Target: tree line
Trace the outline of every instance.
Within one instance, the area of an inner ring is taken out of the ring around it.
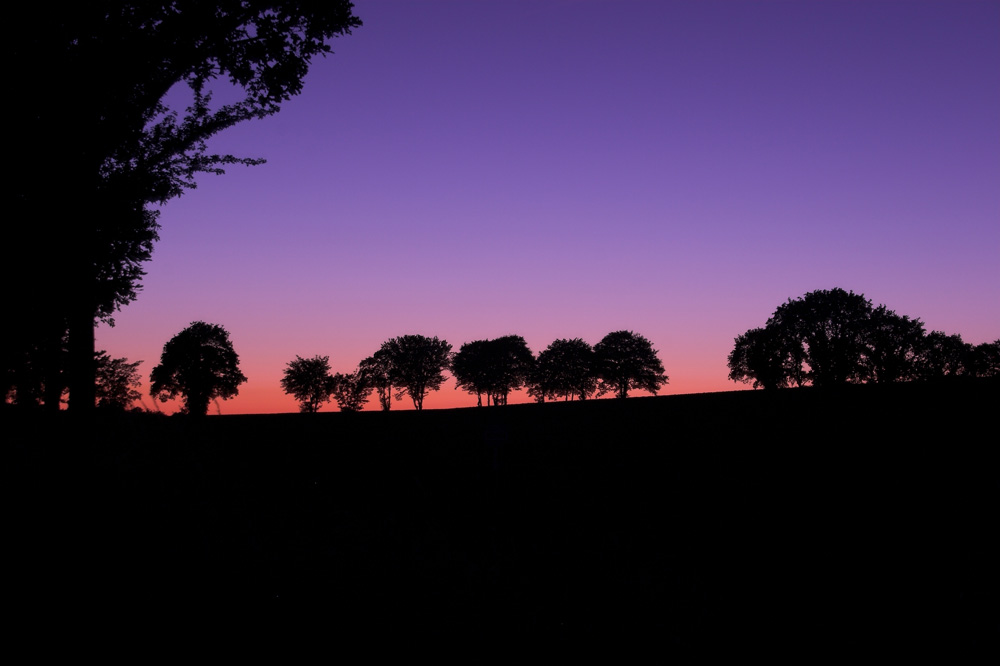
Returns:
[[[477,406],[506,405],[511,392],[523,389],[536,400],[584,400],[609,393],[624,399],[635,389],[655,394],[668,380],[662,363],[648,338],[624,329],[610,333],[593,346],[579,338],[555,340],[536,356],[518,334],[468,342],[453,352],[451,344],[434,336],[406,335],[387,340],[352,373],[331,373],[329,356],[295,357],[285,368],[280,387],[298,401],[302,412],[316,412],[333,399],[343,411],[360,411],[374,392],[382,410],[390,410],[393,402],[409,397],[415,410],[422,410],[426,395],[441,388],[449,371],[459,388],[477,397]],[[975,346],[939,331],[925,332],[923,322],[873,304],[865,296],[838,289],[813,291],[779,306],[762,328],[754,328],[737,337],[728,359],[729,379],[768,389],[796,386],[833,386],[851,383],[883,383],[937,379],[955,376],[1000,377],[1000,340]],[[165,344],[160,363],[150,373],[150,394],[156,401],[182,397],[184,413],[206,414],[210,401],[235,397],[246,378],[239,370],[239,359],[223,326],[195,321]],[[138,363],[100,353],[95,354],[97,401],[101,407],[124,409],[140,399]],[[46,372],[34,372],[30,361],[5,374],[4,403],[26,406],[47,405],[52,396],[45,384]]]
[[[728,357],[729,379],[750,384],[755,388],[773,389],[794,386],[833,386],[851,383],[885,383],[920,380],[932,380],[952,376],[991,377],[1000,376],[1000,340],[974,346],[964,342],[960,336],[937,331],[926,332],[921,320],[898,314],[883,305],[875,306],[862,295],[836,288],[814,291],[780,305],[762,327],[751,329],[736,338],[734,348]]]
[[[457,387],[477,397],[477,405],[506,405],[511,392],[524,388],[536,401],[584,399],[609,393],[624,399],[631,390],[645,390],[655,394],[668,380],[663,365],[648,339],[631,331],[618,331],[609,334],[593,347],[580,339],[555,341],[535,357],[521,336],[513,335],[464,343],[456,353],[447,341],[420,335],[406,335],[388,340],[371,356],[362,360],[354,373],[331,374],[328,355],[306,359],[297,356],[285,369],[281,387],[298,401],[302,412],[317,412],[326,401],[334,399],[342,411],[359,411],[373,391],[382,410],[390,411],[394,397],[397,401],[409,396],[415,410],[422,410],[425,396],[443,386],[446,370],[454,377]]]

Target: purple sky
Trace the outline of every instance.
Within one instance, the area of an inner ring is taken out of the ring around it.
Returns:
[[[508,334],[521,334],[536,353],[557,338],[581,337],[593,345],[611,330],[632,329],[653,341],[671,379],[661,394],[732,390],[725,361],[736,336],[763,323],[780,303],[816,289],[845,288],[975,344],[1000,338],[1000,2],[951,0],[726,2],[552,0],[488,2],[356,0],[363,27],[333,42],[334,55],[315,62],[302,92],[273,117],[229,129],[211,144],[212,150],[268,159],[266,166],[236,167],[163,207],[161,234],[139,299],[119,313],[116,328],[98,328],[98,348],[138,361],[146,379],[168,339],[196,319],[226,326],[249,379],[236,399],[221,403],[223,413],[296,411],[297,405],[278,386],[284,367],[295,356],[329,355],[334,371],[351,372],[387,338],[415,332],[461,343]],[[476,397],[454,391],[452,380],[425,407],[474,406]]]

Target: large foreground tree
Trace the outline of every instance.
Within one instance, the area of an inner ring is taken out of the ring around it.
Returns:
[[[52,379],[60,373],[48,348],[68,330],[70,402],[73,409],[95,406],[94,319],[110,321],[114,312],[137,297],[143,262],[149,260],[159,228],[154,207],[193,187],[198,173],[221,173],[224,165],[260,161],[210,153],[206,141],[217,133],[240,122],[277,113],[282,103],[298,93],[313,57],[331,52],[327,41],[360,25],[347,0],[269,1],[241,0],[146,2],[96,1],[61,5],[57,11],[42,3],[20,3],[7,9],[6,57],[8,90],[22,102],[8,106],[7,158],[18,167],[8,174],[8,234],[0,257],[10,312],[45,312],[1,339],[5,375],[30,352],[32,363]],[[213,104],[213,86],[222,88],[229,103]],[[182,89],[189,93],[178,109],[167,107],[167,99],[183,100]]]

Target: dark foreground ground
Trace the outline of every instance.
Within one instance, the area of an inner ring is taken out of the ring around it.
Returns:
[[[668,647],[704,649],[805,644],[849,650],[875,644],[939,647],[954,652],[996,650],[1000,589],[998,432],[998,383],[854,387],[833,393],[813,389],[678,396],[423,412],[208,417],[200,421],[155,415],[97,416],[93,422],[2,412],[5,483],[9,496],[5,543],[7,608],[44,621],[57,608],[83,618],[95,607],[151,614],[266,607],[306,611],[339,627],[408,626],[441,633],[487,628],[568,636],[621,632],[654,637]]]

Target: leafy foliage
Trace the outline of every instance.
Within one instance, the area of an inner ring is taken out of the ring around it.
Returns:
[[[318,412],[324,402],[329,401],[335,389],[334,379],[330,373],[329,356],[318,356],[308,359],[304,359],[298,356],[294,360],[289,362],[280,383],[285,393],[293,396],[300,403],[300,411],[307,413],[313,413]]]
[[[801,385],[805,379],[804,374],[801,370],[801,349],[797,346],[776,327],[753,328],[737,338],[734,349],[729,356],[728,362],[730,369],[729,378],[734,381],[753,382],[754,388],[781,388],[792,384]]]
[[[526,384],[534,367],[534,357],[521,336],[509,335],[491,340],[480,340],[464,344],[452,359],[451,371],[456,380],[458,387],[477,395],[477,405],[482,406],[482,394],[486,394],[487,404],[502,405],[507,404],[509,393],[520,388]]]
[[[394,384],[393,373],[393,361],[390,350],[386,343],[370,357],[363,359],[359,365],[358,374],[365,384],[376,391],[382,411],[387,411],[391,410],[392,390]]]
[[[870,301],[859,295],[839,289],[810,292],[800,299],[790,300],[777,308],[767,325],[776,328],[780,336],[797,346],[796,357],[803,357],[808,366],[806,376],[814,386],[836,385],[859,380],[865,376],[865,365],[863,361],[872,306]]]
[[[405,335],[385,341],[381,349],[389,369],[389,382],[397,387],[396,398],[401,399],[404,393],[410,396],[416,409],[421,411],[427,392],[439,390],[444,380],[443,372],[450,367],[451,345],[445,341],[420,335]]]
[[[487,393],[487,404],[489,404],[489,387],[490,381],[488,359],[489,340],[476,340],[462,345],[452,358],[451,372],[455,379],[457,387],[471,394],[477,394],[477,406],[482,406],[482,394]]]
[[[865,382],[885,383],[957,376],[991,376],[998,364],[991,361],[991,342],[974,348],[957,335],[948,335],[939,331],[925,333],[922,321],[897,314],[883,305],[875,307],[863,295],[834,289],[814,291],[779,306],[763,328],[753,329],[736,338],[733,352],[729,354],[730,380],[752,382],[754,387],[777,388],[793,385],[831,386]]]
[[[556,340],[540,353],[531,377],[528,393],[540,401],[550,398],[576,399],[585,400],[597,391],[596,358],[592,347],[580,338]]]
[[[971,364],[972,374],[978,377],[1000,377],[1000,339],[989,343],[983,343],[974,347],[971,354]]]
[[[918,378],[916,363],[925,337],[924,326],[920,320],[898,315],[881,304],[870,313],[864,336],[864,371],[862,377],[865,381],[884,383],[912,380]]]
[[[142,399],[139,390],[141,383],[138,367],[143,361],[129,362],[127,358],[110,358],[106,352],[100,351],[97,358],[97,382],[96,386],[97,406],[122,411],[129,409],[136,401]]]
[[[43,407],[48,410],[58,411],[67,387],[67,338],[65,328],[38,326],[36,319],[44,319],[43,315],[25,322],[23,327],[0,327],[3,345],[0,349],[0,358],[3,364],[2,373],[4,403],[26,408]]]
[[[917,377],[926,380],[968,374],[971,364],[972,348],[962,340],[960,335],[949,335],[940,331],[931,331],[922,341],[915,361]]]
[[[663,365],[648,339],[631,331],[617,331],[608,334],[593,347],[596,358],[597,376],[599,380],[598,395],[613,392],[617,398],[627,398],[629,391],[635,389],[649,391],[655,395],[661,386],[668,381]]]
[[[217,398],[228,399],[237,396],[239,385],[248,380],[239,370],[239,358],[230,341],[228,333],[222,326],[196,321],[168,341],[164,347],[160,364],[153,368],[150,379],[151,385],[150,392],[156,400],[164,400],[182,396],[184,400],[184,413],[201,416],[207,413],[209,401]]]
[[[342,412],[356,412],[362,410],[372,390],[362,373],[343,374],[339,373],[333,376],[333,394]]]

